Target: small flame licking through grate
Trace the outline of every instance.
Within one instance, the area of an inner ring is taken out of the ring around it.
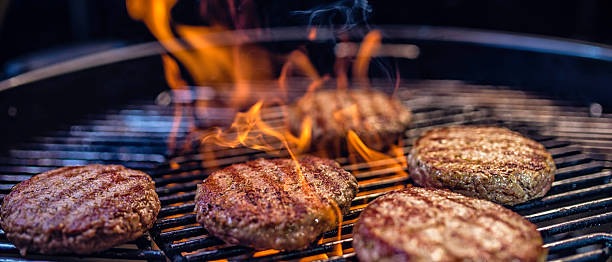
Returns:
[[[195,85],[210,86],[218,91],[229,86],[218,83],[231,83],[229,105],[237,110],[249,103],[251,83],[257,79],[273,80],[270,72],[264,69],[271,68],[271,56],[258,47],[235,44],[225,48],[206,39],[208,35],[229,30],[230,26],[241,30],[235,9],[230,8],[229,13],[234,20],[232,24],[220,20],[210,19],[211,26],[188,26],[171,22],[170,10],[176,1],[166,0],[145,1],[135,0],[127,0],[127,7],[132,18],[142,20],[158,40],[172,54],[162,56],[168,84],[173,90],[186,90],[187,81],[182,79],[177,61],[185,67]],[[290,77],[295,74],[302,74],[311,80],[305,95],[309,95],[324,84],[330,77],[320,75],[310,61],[307,55],[301,50],[294,50],[284,57],[284,61],[280,74],[276,80],[278,84],[277,92],[281,96],[259,100],[246,111],[237,113],[230,127],[226,129],[216,127],[205,130],[192,130],[198,137],[202,159],[217,167],[217,150],[212,150],[208,147],[224,147],[229,148],[246,147],[279,156],[287,153],[296,163],[297,173],[302,174],[297,159],[306,152],[312,142],[312,118],[306,117],[301,120],[301,131],[296,135],[286,128],[273,127],[262,120],[262,108],[273,105],[281,107],[286,106],[288,94],[291,88],[288,84]],[[366,145],[354,130],[348,130],[346,140],[350,161],[355,163],[364,162],[377,162],[370,169],[375,170],[394,170],[398,177],[409,177],[404,170],[406,164],[402,144],[392,145],[389,154],[373,150]],[[381,34],[377,31],[371,31],[366,35],[353,63],[353,78],[355,84],[369,89],[368,71],[371,58],[377,51],[381,44]],[[191,108],[194,104],[187,104],[175,101],[175,122],[167,144],[170,149],[178,149],[176,143],[176,131],[186,113],[205,112],[209,105],[205,103],[197,104],[197,109]],[[335,71],[338,89],[348,89],[348,71],[349,57],[336,58]],[[348,121],[358,122],[362,119],[356,105],[348,105],[336,110],[333,115],[339,122]],[[313,28],[308,35],[308,39],[312,40],[316,39],[317,30]],[[233,32],[233,38],[249,37],[238,30]],[[335,248],[335,255],[342,255],[342,249],[339,243]],[[336,207],[336,217],[340,220],[338,226],[342,225],[340,210]],[[178,42],[172,31],[176,32],[185,42]],[[338,228],[337,241],[341,240],[341,228]],[[354,122],[352,126],[368,126]],[[287,119],[287,112],[282,115]]]

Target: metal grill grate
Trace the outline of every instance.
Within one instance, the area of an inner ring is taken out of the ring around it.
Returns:
[[[208,237],[205,229],[195,223],[194,202],[196,184],[209,175],[209,170],[269,155],[258,151],[241,148],[220,150],[215,152],[222,157],[211,166],[196,151],[166,158],[166,140],[172,127],[172,108],[151,105],[141,101],[117,110],[111,110],[94,114],[49,133],[26,139],[7,151],[0,159],[0,194],[6,194],[12,185],[37,173],[60,166],[95,163],[118,163],[147,172],[155,179],[163,206],[157,222],[149,233],[155,244],[144,237],[129,245],[92,256],[106,258],[161,260],[167,257],[175,261],[208,260],[290,260],[294,259],[315,260],[356,260],[351,245],[351,227],[367,203],[389,191],[404,187],[411,180],[397,175],[393,169],[370,170],[364,163],[350,164],[343,158],[337,160],[358,177],[360,194],[354,200],[341,228],[342,240],[336,240],[337,231],[326,232],[319,243],[306,250],[289,252],[267,251],[256,252],[248,248],[228,245],[213,237]],[[588,108],[575,103],[546,98],[537,94],[497,87],[472,86],[452,81],[429,81],[410,84],[399,90],[398,96],[414,113],[412,127],[406,132],[405,143],[407,150],[419,134],[430,127],[457,124],[489,124],[505,126],[525,134],[544,144],[552,154],[559,169],[551,191],[542,199],[513,207],[514,210],[536,224],[542,234],[549,249],[549,260],[578,261],[604,260],[610,257],[612,210],[612,183],[612,172],[609,160],[612,156],[612,117],[604,114],[594,118]],[[0,252],[15,257],[19,257],[15,248],[0,234]],[[271,107],[263,116],[270,122],[278,121],[278,111]],[[59,257],[32,256],[28,258],[43,259],[63,259]],[[185,137],[187,130],[182,125],[179,129],[179,137]],[[335,245],[341,245],[344,254],[335,254]],[[383,161],[372,164],[385,166]]]
[[[149,172],[165,161],[166,145],[165,140],[169,133],[172,120],[171,111],[167,108],[149,105],[149,102],[136,102],[132,105],[126,106],[119,109],[90,114],[74,122],[64,123],[55,130],[42,133],[33,137],[24,138],[0,155],[0,198],[7,194],[13,185],[27,179],[35,174],[59,167],[71,165],[83,165],[96,163],[109,164],[119,164]],[[89,258],[100,259],[112,259],[162,261],[166,260],[164,253],[155,247],[149,234],[139,238],[139,239],[98,254],[77,257],[71,256],[58,256],[28,255],[26,259],[43,260],[73,260]],[[0,251],[4,258],[21,259],[16,248],[7,241],[4,231],[0,231]]]

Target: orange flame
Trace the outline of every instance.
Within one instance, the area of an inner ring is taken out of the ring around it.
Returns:
[[[402,146],[392,146],[391,151],[394,157],[388,155],[369,148],[365,144],[353,130],[349,130],[347,134],[347,141],[351,155],[355,157],[355,153],[363,159],[369,165],[371,169],[386,169],[395,171],[398,176],[408,177],[409,175],[405,170],[407,167],[407,162],[404,156],[404,152]]]
[[[313,81],[307,90],[315,89],[324,83],[327,77],[321,78],[318,72],[312,64],[306,54],[299,50],[293,50],[287,57],[287,61],[283,64],[280,75],[278,79],[279,87],[286,100],[288,88],[287,87],[288,77],[293,68],[296,67],[302,71],[305,75]]]
[[[269,54],[262,49],[254,46],[240,45],[232,45],[224,46],[217,45],[207,37],[230,27],[227,23],[212,21],[210,27],[183,25],[172,21],[171,10],[178,0],[126,0],[126,6],[130,16],[134,19],[143,21],[151,32],[172,56],[162,55],[166,79],[172,91],[188,90],[186,81],[182,79],[178,61],[184,68],[195,85],[214,87],[224,93],[222,83],[231,83],[233,88],[231,92],[229,104],[237,108],[255,101],[251,100],[252,80],[273,80],[272,63]],[[218,127],[206,131],[199,138],[202,153],[205,146],[238,147],[245,147],[280,155],[287,152],[295,162],[298,173],[302,183],[306,184],[298,160],[298,153],[307,151],[310,147],[313,123],[310,118],[302,119],[300,136],[293,135],[289,130],[267,123],[261,115],[266,99],[257,102],[246,111],[237,113],[231,126],[224,130]],[[348,147],[354,161],[359,157],[370,165],[370,169],[382,168],[380,163],[384,163],[384,167],[396,170],[398,176],[409,176],[405,171],[406,163],[401,145],[393,147],[389,155],[370,149],[358,136],[354,131],[350,130],[347,135]],[[278,79],[278,85],[284,96],[281,102],[286,102],[289,88],[289,77],[295,74],[301,74],[311,80],[307,92],[313,92],[329,80],[329,75],[321,76],[304,51],[296,50],[287,55]],[[357,53],[352,72],[355,81],[367,86],[369,65],[372,57],[381,46],[381,32],[371,31],[365,37]],[[191,104],[175,101],[174,120],[168,142],[169,149],[176,148],[176,136],[185,114],[190,114]],[[347,57],[338,57],[334,66],[338,89],[349,89],[348,71],[351,60]],[[351,121],[354,126],[359,126],[359,118],[357,105],[350,105],[333,112],[332,116],[340,123]],[[331,200],[338,225],[337,240],[341,240],[342,212]],[[231,0],[229,3],[230,14],[236,25],[248,22],[237,17],[237,8]],[[307,36],[310,41],[317,40],[317,28],[311,28]],[[341,244],[337,244],[331,253],[339,257],[343,252]],[[256,257],[278,253],[276,249],[255,253]],[[202,154],[215,162],[214,150]],[[249,37],[237,31],[233,37]],[[327,258],[326,254],[305,259]],[[208,106],[200,101],[195,101],[196,105]],[[178,164],[171,163],[172,168],[178,168]],[[398,77],[396,88],[399,84]]]
[[[295,161],[297,158],[294,152],[301,152],[308,148],[310,143],[312,122],[310,118],[305,118],[302,123],[301,132],[299,137],[294,136],[289,130],[280,129],[271,127],[262,120],[261,111],[263,105],[263,101],[259,101],[246,112],[239,112],[228,130],[224,131],[216,127],[216,131],[200,139],[201,144],[205,146],[208,142],[220,146],[233,148],[239,146],[243,146],[262,151],[273,152],[280,150],[280,148],[272,143],[280,141]],[[270,141],[271,139],[276,141]]]
[[[216,83],[234,83],[234,88],[231,105],[238,106],[246,102],[250,92],[250,87],[248,83],[255,79],[271,79],[271,64],[266,52],[256,47],[250,46],[235,46],[225,47],[214,44],[207,36],[213,33],[224,31],[224,27],[218,26],[209,27],[184,25],[176,23],[171,23],[170,11],[177,0],[126,0],[126,6],[131,17],[137,20],[142,20],[151,32],[167,50],[185,66],[196,85],[210,85],[214,88]],[[172,30],[173,28],[186,45],[177,40]],[[245,33],[240,36],[246,38]]]
[[[361,83],[367,86],[368,80],[368,71],[370,62],[373,55],[377,52],[381,45],[381,41],[382,37],[381,33],[377,30],[373,30],[368,33],[364,38],[362,45],[359,49],[353,70],[355,79]]]

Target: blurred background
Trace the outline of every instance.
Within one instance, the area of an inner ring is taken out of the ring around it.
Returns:
[[[66,0],[42,1],[36,0],[0,0],[0,80],[40,67],[86,54],[136,43],[155,40],[142,22],[131,19],[127,12],[124,0],[108,0],[100,1]],[[432,1],[372,1],[366,18],[353,14],[351,23],[380,25],[389,24],[450,26],[536,34],[610,44],[612,40],[612,2],[603,0],[567,1],[515,1],[499,0],[483,1],[461,0],[436,0]],[[235,27],[270,27],[328,23],[343,24],[347,21],[343,14],[355,10],[345,9],[365,1],[284,1],[254,0],[254,1],[235,1],[243,5],[253,5],[257,11],[256,15],[261,24],[242,24]],[[173,17],[186,24],[206,24],[199,0],[179,0],[173,10]],[[310,15],[317,10],[332,10],[324,15],[312,20]],[[212,6],[219,9],[225,6]]]

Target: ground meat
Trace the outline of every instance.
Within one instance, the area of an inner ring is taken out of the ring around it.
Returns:
[[[542,145],[517,133],[504,128],[496,127],[464,126],[453,126],[429,130],[416,140],[408,158],[410,174],[415,183],[427,187],[447,188],[455,192],[508,205],[513,205],[531,200],[545,195],[551,187],[556,169],[552,157]]]
[[[306,157],[299,160],[300,172],[296,167],[296,163],[291,159],[261,159],[230,166],[212,173],[202,184],[198,185],[195,211],[197,215],[197,221],[205,227],[209,233],[229,243],[252,247],[258,249],[275,249],[292,250],[304,248],[314,242],[321,233],[333,229],[337,226],[339,213],[347,211],[358,189],[356,178],[341,168],[339,164],[332,160],[313,157]]]
[[[14,186],[11,192],[4,198],[0,215],[2,229],[6,232],[6,236],[24,255],[28,252],[47,254],[71,253],[86,254],[101,251],[122,243],[136,239],[152,226],[160,209],[160,202],[156,193],[154,182],[147,174],[117,165],[87,165],[61,168],[39,174]]]
[[[353,230],[353,246],[360,261],[364,262],[375,261],[532,261],[542,261],[546,259],[547,250],[542,247],[542,238],[534,225],[515,213],[501,206],[488,201],[468,197],[442,189],[411,187],[390,193],[375,200],[362,212]]]
[[[310,151],[318,155],[333,157],[338,157],[346,153],[347,149],[346,140],[347,132],[352,129],[363,141],[369,147],[375,150],[382,151],[388,150],[390,145],[397,144],[410,122],[411,116],[410,110],[401,104],[401,102],[380,91],[372,89],[367,90],[355,89],[348,90],[323,90],[308,94],[303,97],[291,106],[288,111],[288,126],[294,134],[299,135],[302,130],[302,121],[309,117],[312,121],[312,138]]]

